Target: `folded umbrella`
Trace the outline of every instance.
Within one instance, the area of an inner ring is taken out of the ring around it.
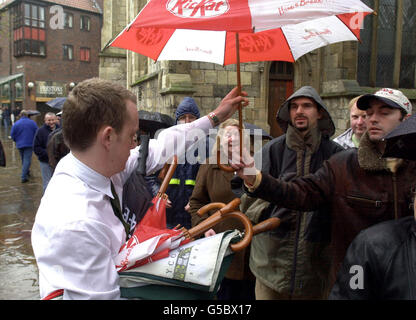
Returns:
[[[213,299],[233,257],[233,252],[244,249],[250,242],[253,235],[276,228],[281,223],[279,218],[270,218],[254,226],[243,213],[235,211],[240,203],[239,199],[235,199],[228,204],[217,203],[208,204],[199,210],[198,214],[202,215],[207,211],[214,209],[219,209],[217,212],[190,230],[183,229],[186,237],[191,238],[197,237],[214,225],[230,218],[236,218],[245,224],[244,234],[237,230],[230,230],[210,237],[197,240],[182,245],[175,249],[170,251],[168,256],[151,263],[120,272],[120,284],[122,297],[129,298],[152,299],[164,300],[169,299]]]
[[[130,239],[122,246],[116,259],[116,268],[118,272],[141,266],[154,261],[167,257],[170,250],[177,248],[180,245],[189,242],[182,234],[182,231],[173,229],[167,229],[166,224],[166,210],[167,196],[165,193],[170,180],[172,177],[177,165],[177,156],[174,156],[173,161],[163,181],[159,192],[152,201],[152,205],[147,211],[144,216],[136,227]]]

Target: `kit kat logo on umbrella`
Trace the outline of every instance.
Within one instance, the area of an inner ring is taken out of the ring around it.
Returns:
[[[229,0],[169,0],[166,5],[167,10],[173,14],[179,17],[186,18],[209,18],[218,16],[222,15],[228,11],[230,7],[228,1]]]
[[[273,48],[273,40],[270,36],[266,35],[257,35],[253,34],[255,35],[249,35],[242,37],[241,36],[240,45],[240,49],[243,51],[251,53],[266,51],[272,48]]]
[[[163,34],[160,30],[153,28],[139,28],[136,33],[136,37],[139,43],[141,43],[147,46],[152,46],[156,45],[161,42],[163,38]]]

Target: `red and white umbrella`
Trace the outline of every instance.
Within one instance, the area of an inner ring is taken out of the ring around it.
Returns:
[[[360,28],[364,17],[366,13],[345,14],[323,18],[256,33],[239,33],[240,62],[267,61],[284,61],[293,62],[305,54],[315,49],[337,42],[359,40]],[[109,45],[130,50],[149,57],[155,61],[168,60],[202,61],[225,65],[238,63],[236,52],[236,33],[224,31],[192,30],[185,29],[127,28]]]
[[[151,0],[136,17],[109,45],[130,50],[157,60],[178,60],[211,62],[224,65],[242,62],[263,61],[295,61],[304,54],[320,47],[333,43],[358,39],[364,16],[373,11],[359,0],[279,0]],[[239,62],[237,57],[236,32],[241,40],[239,46]]]
[[[273,0],[151,0],[136,17],[109,45],[130,50],[157,60],[177,60],[210,62],[224,65],[237,63],[237,86],[241,91],[240,62],[265,61],[286,61],[293,62],[303,55],[315,49],[329,44],[343,41],[358,40],[364,16],[374,11],[358,0],[283,0],[279,1]],[[242,150],[242,108],[240,104],[239,108],[240,150]],[[219,164],[221,168],[227,171],[233,170]]]
[[[347,13],[364,12],[372,12],[369,8],[359,0],[266,0],[150,0],[130,25],[130,27],[138,28],[147,27],[204,30],[223,30],[237,32],[257,32],[276,28],[324,17]]]

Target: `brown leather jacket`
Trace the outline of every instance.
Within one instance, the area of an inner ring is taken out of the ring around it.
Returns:
[[[396,173],[392,173],[388,168],[386,159],[382,159],[378,151],[365,134],[360,143],[360,149],[352,149],[337,153],[324,163],[323,167],[313,174],[286,182],[274,178],[264,172],[261,184],[251,195],[274,203],[290,209],[305,211],[316,210],[325,205],[329,206],[329,212],[328,219],[331,219],[331,243],[332,259],[330,277],[330,287],[334,283],[337,272],[343,260],[348,247],[357,234],[362,230],[380,222],[414,214],[410,206],[412,199],[412,189],[416,175],[416,163],[409,161],[402,162]]]

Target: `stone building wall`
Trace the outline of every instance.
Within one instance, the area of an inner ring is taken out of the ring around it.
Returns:
[[[126,25],[126,0],[117,0],[115,1],[103,1],[103,23],[101,35],[101,50],[100,54],[99,77],[116,82],[126,87],[126,71],[127,67],[126,54],[126,50],[112,47],[105,48],[106,46]]]

